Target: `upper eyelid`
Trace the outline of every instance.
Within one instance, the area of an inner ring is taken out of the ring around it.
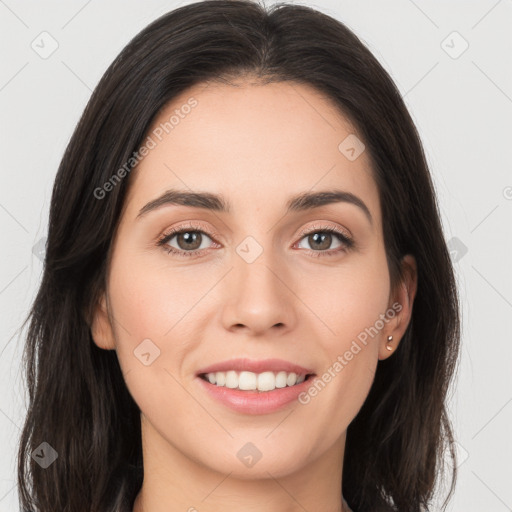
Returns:
[[[214,230],[210,231],[202,226],[190,224],[186,224],[186,225],[170,228],[166,230],[160,235],[158,236],[158,240],[165,239],[169,237],[173,237],[181,232],[187,231],[197,231],[202,233],[206,235],[211,238],[223,237]]]
[[[222,236],[214,230],[211,232],[203,226],[192,221],[190,224],[171,228],[158,237],[158,243],[163,245],[182,232],[191,231],[196,231],[202,233],[215,242],[217,238],[222,238]],[[300,240],[312,233],[328,229],[333,229],[335,235],[341,236],[341,241],[344,242],[343,237],[347,239],[350,244],[354,243],[353,237],[347,229],[332,225],[333,224],[322,224],[322,222],[330,222],[328,221],[315,221],[315,224],[311,225],[300,230],[296,236]],[[190,252],[203,251],[198,249]]]
[[[300,230],[296,236],[304,236],[311,233],[311,232],[320,231],[327,229],[331,229],[331,228],[335,230],[347,238],[352,239],[352,235],[348,229],[339,227],[332,224],[322,224],[325,222],[330,222],[328,221],[315,221],[316,223]]]
[[[169,236],[173,236],[187,230],[200,232],[211,238],[222,238],[222,235],[214,230],[211,231],[200,225],[186,224],[186,225],[170,228],[162,233],[158,238],[160,240],[168,237]],[[302,237],[315,231],[319,231],[332,228],[348,238],[352,238],[352,236],[346,228],[340,228],[339,226],[335,226],[331,224],[320,224],[322,221],[317,221],[316,224],[304,228],[299,231],[296,236]],[[324,222],[330,222],[328,221],[323,221]]]

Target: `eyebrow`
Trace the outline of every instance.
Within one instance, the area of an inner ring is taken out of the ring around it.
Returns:
[[[221,195],[205,192],[197,192],[182,190],[171,189],[166,191],[162,195],[146,204],[138,213],[137,218],[140,218],[149,212],[160,208],[167,205],[178,205],[209,210],[222,213],[230,213],[232,209],[230,202]],[[366,204],[357,196],[349,192],[341,190],[328,190],[330,191],[308,192],[304,192],[291,197],[286,204],[286,212],[298,212],[307,211],[327,205],[342,202],[352,204],[356,206],[362,210],[372,226],[373,222],[372,216]]]

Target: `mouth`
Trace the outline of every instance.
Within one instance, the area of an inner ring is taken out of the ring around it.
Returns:
[[[198,370],[196,374],[196,381],[201,389],[212,399],[218,403],[239,413],[253,415],[260,415],[274,413],[297,402],[299,396],[307,390],[311,385],[309,381],[314,379],[316,375],[313,370],[282,359],[253,360],[246,358],[237,358],[213,364]]]
[[[217,387],[231,389],[241,391],[249,391],[262,393],[269,392],[279,389],[297,386],[317,375],[314,373],[301,373],[282,371],[266,371],[259,373],[248,371],[240,371],[230,370],[228,371],[222,371],[203,373],[198,374],[199,378]]]

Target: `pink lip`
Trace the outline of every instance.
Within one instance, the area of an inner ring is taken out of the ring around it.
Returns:
[[[288,386],[265,392],[253,391],[246,391],[217,386],[198,376],[195,380],[206,392],[210,396],[229,408],[241,413],[254,415],[270,413],[277,411],[283,408],[287,405],[298,400],[299,395],[304,392],[312,385],[313,377],[309,378],[298,385]]]
[[[304,374],[304,375],[314,373],[313,370],[307,369],[299,365],[280,359],[252,360],[245,358],[239,358],[217,363],[201,369],[195,374],[198,375],[216,372],[225,372],[230,370],[237,371],[249,371],[255,373],[261,373],[267,371],[275,371],[273,372],[285,371],[289,373],[293,372],[299,375]]]

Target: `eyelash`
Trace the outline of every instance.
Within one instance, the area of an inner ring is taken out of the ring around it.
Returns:
[[[176,235],[187,232],[199,232],[206,235],[213,240],[217,235],[214,233],[210,234],[203,229],[202,226],[190,224],[186,226],[181,226],[178,228],[172,228],[161,236],[157,242],[157,245],[162,247],[167,253],[176,255],[180,257],[188,257],[195,256],[208,249],[198,249],[191,251],[182,251],[166,245]],[[341,252],[349,250],[354,247],[354,241],[339,230],[331,226],[314,226],[309,229],[302,231],[299,236],[299,242],[306,236],[316,233],[328,233],[336,235],[345,247],[335,249],[319,251],[307,250],[313,257],[334,256]]]

